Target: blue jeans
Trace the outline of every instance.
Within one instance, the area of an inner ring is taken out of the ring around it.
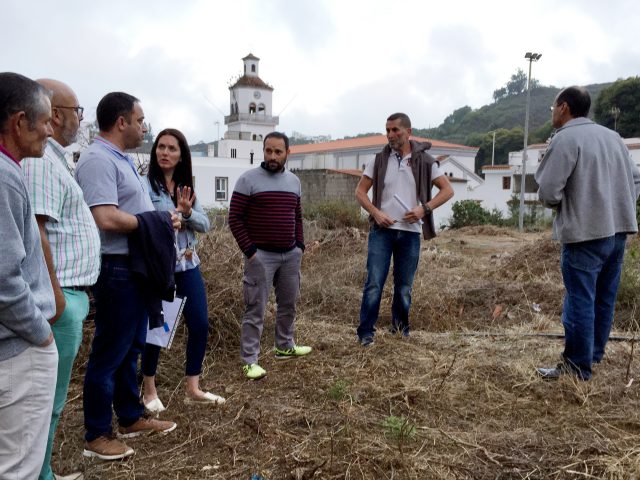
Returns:
[[[620,233],[610,237],[577,243],[563,244],[561,256],[561,268],[566,291],[564,301],[562,320],[565,331],[565,348],[563,355],[565,363],[582,379],[587,380],[591,378],[593,362],[598,362],[602,360],[613,321],[615,302],[621,273],[627,234]]]
[[[394,287],[392,307],[392,325],[406,333],[409,331],[409,314],[412,286],[420,255],[420,234],[418,233],[373,226],[369,234],[368,243],[367,276],[364,288],[360,313],[360,324],[357,330],[359,339],[374,335],[383,289],[388,273],[392,255],[394,263],[393,277],[394,281]]]
[[[205,287],[199,267],[196,267],[185,271],[175,273],[175,281],[177,289],[177,296],[187,298],[183,312],[188,331],[188,336],[186,350],[186,368],[185,375],[190,376],[200,375],[207,345],[208,331],[208,311]],[[142,358],[142,371],[145,376],[155,376],[161,348],[152,344],[146,344]]]
[[[102,257],[101,271],[94,289],[94,294],[96,303],[95,330],[85,376],[83,397],[84,417],[86,431],[85,440],[91,441],[101,436],[112,433],[112,404],[121,426],[127,427],[136,422],[143,414],[144,408],[140,402],[137,378],[137,360],[145,346],[148,323],[147,311],[137,283],[130,272],[128,258],[124,256],[107,256]]]

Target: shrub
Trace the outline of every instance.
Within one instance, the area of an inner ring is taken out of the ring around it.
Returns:
[[[471,226],[487,224],[491,214],[481,206],[477,201],[471,200],[462,200],[454,203],[452,207],[453,216],[450,224],[450,228],[459,228],[467,226]]]
[[[620,282],[617,295],[617,301],[618,305],[624,308],[634,308],[637,303],[638,292],[640,292],[640,244],[636,239],[629,236]]]
[[[323,202],[303,205],[303,217],[308,220],[317,222],[319,228],[334,229],[348,227],[366,228],[368,224],[367,218],[362,215],[360,206],[354,203],[340,200],[329,200]]]

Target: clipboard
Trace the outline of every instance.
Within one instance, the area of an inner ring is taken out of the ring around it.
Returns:
[[[164,320],[164,325],[160,327],[147,330],[147,336],[146,343],[152,344],[163,348],[170,349],[173,342],[176,331],[181,319],[184,306],[188,297],[182,297],[184,298],[176,297],[172,302],[162,301]]]

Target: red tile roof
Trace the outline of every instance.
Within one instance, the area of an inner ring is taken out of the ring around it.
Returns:
[[[264,89],[272,91],[274,90],[273,88],[257,76],[250,76],[244,75],[238,79],[233,85],[229,87],[230,90],[238,86],[245,86]]]
[[[291,146],[291,154],[301,154],[355,149],[359,149],[375,147],[384,147],[388,142],[386,135],[372,136],[338,140],[320,143]],[[435,140],[412,136],[411,139],[420,142],[432,142],[432,148],[449,148],[461,150],[474,151],[478,149],[476,148]]]

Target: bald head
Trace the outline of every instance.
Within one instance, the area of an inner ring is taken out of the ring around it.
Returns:
[[[68,85],[60,81],[52,79],[40,79],[36,81],[51,93],[52,117],[53,138],[61,145],[65,147],[75,142],[82,118],[82,116],[78,110],[79,104],[76,94]]]

